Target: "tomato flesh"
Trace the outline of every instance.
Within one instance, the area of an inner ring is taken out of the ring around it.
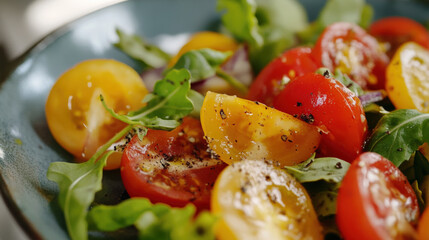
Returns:
[[[337,202],[337,223],[339,228],[345,239],[412,239],[416,238],[416,233],[413,227],[418,219],[419,209],[416,196],[406,177],[402,173],[392,162],[375,153],[363,153],[353,162],[344,178],[338,193]]]
[[[425,48],[429,49],[429,34],[425,27],[419,23],[411,19],[403,17],[387,17],[389,18],[384,18],[377,21],[372,24],[369,29],[369,33],[378,39],[379,41],[388,43],[387,50],[388,55],[392,57],[401,44],[406,42],[411,41],[415,42]]]
[[[331,25],[327,27],[319,38],[314,48],[313,55],[317,63],[328,68],[332,71],[338,69],[347,74],[357,83],[363,88],[384,89],[385,79],[385,70],[388,63],[388,56],[383,52],[376,39],[367,33],[363,29],[356,25],[351,23],[339,22]]]
[[[217,236],[219,240],[232,239],[268,239],[272,240],[295,239],[323,239],[322,229],[319,223],[310,198],[304,188],[295,178],[288,174],[283,170],[259,160],[245,160],[235,163],[227,167],[221,174],[215,184],[212,199],[212,211],[220,218],[216,230]]]
[[[258,75],[250,87],[247,98],[251,100],[261,102],[270,106],[275,96],[277,96],[283,88],[285,83],[294,78],[305,74],[306,73],[315,72],[320,66],[316,64],[311,55],[311,48],[303,47],[299,47],[287,51],[267,65]]]
[[[362,106],[359,99],[343,85],[334,79],[323,76],[319,74],[310,73],[293,80],[285,86],[284,90],[280,93],[274,101],[274,107],[279,110],[295,116],[312,124],[320,127],[325,130],[318,151],[321,155],[335,157],[351,162],[362,150],[363,144],[367,134],[367,123]]]
[[[182,207],[189,203],[193,203],[198,210],[210,208],[210,196],[212,187],[217,176],[225,166],[220,160],[213,159],[207,149],[207,145],[203,137],[201,126],[198,120],[190,118],[185,118],[181,126],[170,132],[159,130],[149,130],[147,136],[141,141],[136,137],[133,138],[126,148],[123,155],[121,165],[121,174],[124,185],[128,193],[132,197],[145,197],[149,199],[154,203],[159,202],[165,203],[176,207]]]

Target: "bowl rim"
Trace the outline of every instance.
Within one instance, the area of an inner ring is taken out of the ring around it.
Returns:
[[[0,80],[0,93],[3,86],[11,77],[16,71],[30,56],[41,52],[49,46],[53,42],[71,30],[75,24],[88,16],[92,15],[107,8],[117,7],[117,5],[130,4],[126,2],[138,1],[136,0],[129,0],[110,4],[82,15],[60,26],[48,33],[32,45],[23,53],[14,59],[7,63],[4,76]],[[0,173],[0,194],[8,210],[13,217],[16,223],[29,239],[43,239],[41,234],[25,216],[13,198],[9,189],[4,179],[1,170]]]

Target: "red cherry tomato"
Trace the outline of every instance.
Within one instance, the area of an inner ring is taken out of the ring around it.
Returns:
[[[416,239],[417,235],[414,226],[418,219],[419,211],[418,203],[414,192],[407,179],[397,167],[392,163],[378,154],[374,153],[363,153],[352,163],[343,180],[337,198],[337,213],[336,218],[339,229],[345,239],[353,240],[354,239]]]
[[[287,51],[281,56],[270,62],[259,74],[250,87],[248,95],[248,99],[261,102],[267,105],[272,105],[272,102],[275,96],[279,94],[283,87],[282,81],[294,78],[310,72],[315,72],[319,67],[312,58],[310,48],[302,47],[298,47]]]
[[[325,129],[327,133],[323,134],[318,150],[321,155],[336,157],[350,162],[362,151],[362,147],[367,133],[367,123],[362,106],[359,99],[348,89],[334,79],[325,77],[319,74],[309,73],[297,78],[296,78],[286,85],[284,89],[274,100],[274,107],[277,109],[295,116],[301,119]]]
[[[209,209],[210,205],[210,196],[213,185],[219,173],[226,165],[219,160],[213,159],[207,151],[208,147],[204,138],[201,126],[199,120],[189,118],[185,118],[181,126],[170,132],[158,130],[149,130],[147,136],[141,141],[135,136],[126,147],[121,162],[121,174],[124,185],[128,193],[132,197],[145,197],[149,199],[154,203],[159,202],[165,203],[175,207],[182,207],[189,203],[193,203],[198,210]]]
[[[429,49],[429,34],[425,27],[419,23],[411,19],[403,17],[390,17],[388,18],[384,18],[375,22],[371,25],[369,29],[369,33],[378,39],[379,41],[388,43],[387,50],[388,55],[392,57],[401,44],[409,41],[413,41],[426,48]]]
[[[313,55],[318,64],[326,67],[333,71],[338,68],[344,73],[348,75],[363,88],[368,88],[380,89],[384,88],[385,80],[385,70],[388,64],[388,57],[382,50],[376,39],[370,35],[363,29],[356,25],[351,23],[339,22],[331,25],[327,27],[319,38],[313,50]]]

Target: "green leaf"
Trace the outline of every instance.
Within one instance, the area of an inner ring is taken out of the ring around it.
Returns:
[[[82,163],[55,162],[50,165],[47,174],[48,179],[57,183],[60,189],[59,198],[59,204],[63,211],[67,228],[71,239],[78,240],[87,239],[88,226],[86,220],[88,208],[94,199],[95,193],[101,189],[102,185],[101,183],[103,171],[107,158],[112,152],[110,152],[101,157],[96,163],[94,158],[86,162]]]
[[[218,67],[230,56],[231,56],[232,52],[222,52],[209,49],[200,49],[198,50],[192,50],[187,52],[182,55],[172,69],[179,69],[184,68],[189,70],[191,74],[191,82],[194,83],[205,79],[214,76]]]
[[[124,201],[117,205],[110,206],[106,205],[100,205],[93,207],[89,213],[87,218],[90,228],[95,230],[104,231],[115,231],[119,229],[134,225],[134,224],[140,217],[144,212],[148,211],[152,211],[158,213],[158,214],[169,210],[169,206],[160,204],[154,206],[148,199],[142,198],[132,198]]]
[[[315,210],[319,217],[324,217],[336,214],[337,197],[338,193],[339,183],[332,183],[321,180],[309,183],[303,183],[303,185],[306,189],[312,201]]]
[[[361,17],[361,19],[359,23],[358,23],[362,28],[367,29],[368,29],[372,21],[373,16],[374,14],[374,10],[371,5],[367,4],[366,3],[362,10]]]
[[[297,179],[306,189],[311,199],[318,216],[323,217],[336,214],[336,202],[338,189],[343,178],[350,166],[349,163],[340,159],[328,157],[324,158],[316,158],[314,154],[311,158],[300,164],[292,166],[285,167],[286,171]]]
[[[366,150],[378,153],[393,162],[396,166],[400,166],[404,161],[408,161],[413,153],[424,143],[429,141],[429,114],[424,114],[415,110],[403,109],[398,109],[382,117],[374,130],[372,135],[367,143]]]
[[[364,94],[364,91],[359,85],[349,78],[347,74],[343,74],[338,68],[335,72],[335,74],[333,74],[326,68],[319,68],[316,72],[317,74],[324,75],[332,76],[334,79],[341,83],[347,88],[351,91],[357,96],[360,96]]]
[[[194,220],[195,208],[192,204],[182,208],[173,208],[163,204],[152,204],[148,199],[142,198],[132,198],[124,201],[117,205],[112,206],[100,205],[93,208],[88,215],[88,221],[92,229],[102,231],[113,231],[134,225],[139,231],[139,239],[179,240],[183,239],[196,240],[210,240],[215,239],[213,227],[217,219],[208,212],[201,212]]]
[[[364,107],[364,110],[368,125],[369,129],[371,130],[375,128],[381,118],[385,115],[389,113],[389,112],[384,109],[383,107],[378,105],[374,103],[373,103]]]
[[[112,116],[122,121],[131,125],[140,125],[145,127],[154,129],[171,130],[179,126],[182,119],[194,110],[194,104],[200,104],[198,103],[193,103],[188,97],[190,89],[190,80],[191,76],[188,70],[184,69],[177,70],[173,69],[166,74],[165,78],[157,82],[154,87],[154,91],[146,96],[144,100],[147,103],[146,106],[136,111],[130,112],[125,115],[116,114],[113,110],[107,107],[102,96],[101,98],[103,105]],[[198,99],[194,97],[194,102]]]
[[[247,42],[252,45],[258,47],[263,46],[263,39],[259,29],[258,21],[255,16],[256,8],[256,3],[252,0],[218,0],[217,5],[217,10],[226,12],[222,15],[222,21],[223,25],[227,28],[236,39],[243,42]]]
[[[141,61],[144,65],[148,67],[155,68],[161,67],[166,65],[170,59],[170,56],[154,45],[149,44],[145,40],[140,37],[136,35],[129,35],[125,33],[119,29],[116,29],[116,32],[119,38],[119,41],[113,45],[121,50],[134,59]]]
[[[336,158],[327,157],[325,158],[311,158],[297,165],[291,166],[286,166],[285,169],[292,175],[301,183],[311,182],[315,182],[321,180],[328,182],[335,183],[340,183],[343,177],[347,171],[350,166],[349,162]]]
[[[338,22],[348,22],[358,24],[363,27],[366,28],[371,20],[373,15],[373,11],[371,7],[365,3],[365,0],[328,0],[318,16],[317,20],[308,27],[299,33],[299,36],[302,41],[307,44],[314,44],[317,40],[319,36],[323,31],[326,27],[333,23]]]
[[[419,184],[416,179],[411,185],[416,195],[417,201],[421,210],[424,209],[425,209],[425,202],[423,198],[423,194],[419,187]]]
[[[359,24],[361,21],[365,5],[365,0],[346,0],[348,1],[340,0],[328,0],[323,8],[320,13],[318,19],[321,23],[325,27],[333,23],[338,22],[349,22]]]
[[[200,111],[204,100],[204,96],[198,92],[194,90],[191,89],[188,93],[188,97],[191,101],[193,105],[193,111],[189,114],[191,117],[198,118],[199,120],[200,115]]]

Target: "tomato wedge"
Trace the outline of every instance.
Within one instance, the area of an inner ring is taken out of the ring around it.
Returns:
[[[429,49],[429,34],[425,27],[419,23],[411,19],[404,17],[387,17],[389,18],[384,18],[377,21],[372,24],[369,29],[369,33],[380,41],[388,43],[387,50],[388,55],[392,57],[401,44],[406,42],[411,41],[415,42],[424,47]]]
[[[429,207],[427,207],[424,211],[419,221],[418,232],[419,239],[423,240],[425,239],[429,239]]]
[[[313,55],[317,63],[328,68],[332,71],[339,69],[344,73],[348,75],[363,88],[384,89],[385,77],[385,70],[389,60],[386,54],[383,52],[376,39],[370,35],[363,29],[357,25],[351,23],[339,22],[331,25],[327,27],[319,38],[314,48]]]
[[[417,236],[413,226],[417,223],[419,213],[419,208],[416,196],[406,177],[402,173],[392,162],[375,153],[363,153],[352,163],[342,182],[337,199],[337,223],[339,228],[345,239],[415,239]]]
[[[326,130],[322,137],[318,152],[324,156],[336,157],[351,162],[361,152],[367,133],[367,123],[362,106],[358,97],[340,83],[328,76],[326,77],[319,74],[309,73],[295,79],[286,85],[284,89],[277,97],[274,101],[274,107],[279,110],[295,116],[312,124],[320,127]]]
[[[227,167],[220,175],[215,185],[212,197],[212,211],[220,218],[216,230],[217,236],[219,240],[232,239],[248,240],[255,239],[268,239],[272,240],[295,239],[323,239],[322,230],[310,198],[302,185],[293,177],[281,169],[259,160],[243,160]]]
[[[270,62],[258,75],[250,87],[247,99],[261,102],[271,107],[274,97],[278,95],[283,88],[285,83],[294,78],[302,75],[306,73],[315,72],[320,67],[312,58],[311,52],[312,52],[311,48],[305,47],[299,47],[292,49],[285,52],[279,57]]]
[[[387,79],[386,86],[386,90],[390,99],[396,108],[405,109],[418,109],[420,112],[429,113],[429,51],[426,49],[413,42],[409,42],[402,45],[397,51],[387,69],[386,75]]]
[[[201,126],[198,120],[191,118],[185,118],[182,124],[174,130],[169,132],[160,130],[149,130],[147,136],[141,141],[136,137],[133,138],[124,151],[121,164],[121,174],[124,185],[128,193],[132,197],[145,197],[149,199],[154,203],[159,202],[165,203],[176,207],[182,207],[189,203],[193,203],[198,210],[209,209],[210,205],[210,196],[213,185],[219,173],[226,165],[219,160],[213,159],[207,151],[207,145],[203,137]]]

